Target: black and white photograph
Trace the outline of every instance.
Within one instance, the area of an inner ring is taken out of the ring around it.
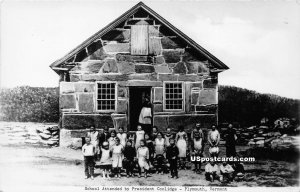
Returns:
[[[109,1],[104,0],[1,0],[0,8],[0,192],[17,191],[86,191],[129,191],[193,192],[232,191],[299,191],[300,105],[300,0],[272,0],[266,1],[246,0],[163,0],[146,0],[142,1],[130,0]]]

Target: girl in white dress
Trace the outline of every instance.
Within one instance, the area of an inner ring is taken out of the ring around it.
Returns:
[[[156,172],[159,173],[163,174],[163,168],[164,164],[163,166],[165,151],[165,139],[164,139],[162,134],[160,131],[157,135],[157,136],[154,143],[155,145],[155,150],[156,166]]]
[[[127,135],[124,131],[123,127],[119,127],[119,131],[117,135],[117,136],[120,140],[120,144],[124,147],[125,147],[127,140]]]
[[[185,169],[186,152],[187,150],[187,141],[186,143],[187,135],[185,131],[184,132],[184,128],[183,126],[179,126],[179,131],[176,135],[175,141],[176,139],[177,144],[176,144],[179,150],[179,156],[178,154],[179,160],[179,167],[183,169]]]
[[[122,167],[123,153],[123,147],[120,143],[120,142],[119,138],[114,139],[116,140],[116,144],[111,148],[112,154],[112,166],[114,170],[115,174],[115,177],[119,177],[119,178],[121,177],[120,172]]]
[[[116,135],[116,131],[114,130],[110,133],[110,137],[108,139],[109,147],[110,151],[113,145],[114,146],[116,143],[116,137],[117,139]]]
[[[141,125],[139,125],[138,124],[136,133],[135,138],[135,147],[137,150],[140,145],[140,141],[144,139],[145,131],[143,130],[142,129]]]
[[[108,142],[103,142],[102,146],[100,150],[100,168],[102,169],[103,177],[104,178],[106,178],[105,175],[107,175],[107,178],[110,178],[109,176],[109,172],[111,168],[112,163],[111,161],[111,157],[110,153],[109,146]]]
[[[140,140],[140,146],[137,150],[137,156],[139,168],[139,177],[141,177],[141,172],[145,171],[144,172],[144,175],[146,179],[147,177],[147,172],[149,169],[149,163],[148,165],[149,157],[149,149],[145,146],[145,142],[142,138],[142,140]]]

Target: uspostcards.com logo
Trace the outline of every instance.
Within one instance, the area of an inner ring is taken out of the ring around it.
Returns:
[[[190,157],[192,162],[213,162],[211,161],[218,162],[226,162],[224,161],[229,162],[254,162],[255,160],[255,158],[253,157],[206,157],[196,156],[192,156]]]

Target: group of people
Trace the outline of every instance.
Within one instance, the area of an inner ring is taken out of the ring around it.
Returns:
[[[171,128],[167,128],[165,133],[159,132],[156,126],[153,127],[151,132],[143,130],[141,125],[137,125],[137,132],[124,132],[123,126],[118,128],[118,133],[114,130],[110,132],[108,128],[104,128],[104,132],[100,134],[93,126],[86,138],[86,144],[81,148],[84,156],[85,168],[85,174],[86,178],[90,177],[93,179],[95,161],[99,162],[100,168],[102,171],[103,178],[109,178],[111,173],[116,177],[121,177],[121,172],[124,168],[127,177],[131,177],[135,175],[135,171],[137,168],[138,177],[142,176],[147,177],[150,172],[150,168],[153,168],[157,174],[163,174],[170,171],[172,178],[178,178],[178,169],[186,169],[187,156],[191,155],[203,157],[204,147],[206,140],[209,145],[209,153],[211,157],[218,156],[219,152],[218,146],[220,141],[220,134],[215,125],[212,126],[206,137],[198,122],[192,131],[189,138],[183,126],[178,126],[178,133],[173,133]],[[234,168],[225,161],[219,168],[215,162],[209,162],[205,167],[205,175],[207,179],[211,181],[217,179],[223,180],[223,178],[227,178],[232,179],[234,175]],[[235,156],[235,133],[230,124],[226,142],[227,156]],[[195,166],[194,170],[197,174],[201,172],[201,161],[194,161]],[[220,178],[218,172],[222,173]]]

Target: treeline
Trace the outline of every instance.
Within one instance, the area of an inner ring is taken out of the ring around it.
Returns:
[[[36,87],[23,86],[19,87],[9,89],[0,89],[0,121],[9,121],[32,122],[58,122],[59,118],[59,97],[58,88],[50,88]]]
[[[268,118],[272,123],[277,119],[281,117],[294,118],[299,121],[300,112],[299,111],[299,100],[291,99],[269,94],[262,94],[245,89],[229,86],[219,86],[219,123],[230,122],[238,122],[240,125],[245,126],[255,125],[259,123],[262,118]],[[59,122],[59,95],[58,88],[47,88],[23,86],[9,89],[0,89],[0,120],[3,121],[42,122]]]
[[[236,87],[230,86],[219,86],[219,122],[238,122],[240,125],[245,126],[255,125],[259,124],[262,118],[269,118],[269,123],[273,124],[274,121],[279,118],[284,117],[291,119],[293,119],[297,122],[299,122],[300,112],[299,113],[300,105],[300,100],[292,99],[270,94],[263,94],[253,91]]]

